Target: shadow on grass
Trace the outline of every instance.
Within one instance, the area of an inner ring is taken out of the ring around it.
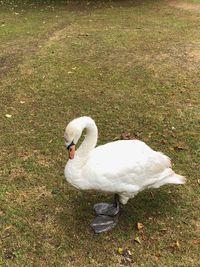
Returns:
[[[119,229],[126,231],[132,230],[137,222],[145,222],[153,218],[157,220],[162,220],[170,216],[178,216],[179,212],[178,208],[180,205],[179,201],[181,201],[175,194],[176,191],[172,194],[159,189],[155,190],[140,192],[134,199],[129,200],[128,204],[124,208],[119,219],[118,225],[115,229]],[[71,223],[70,228],[72,232],[74,232],[78,235],[82,235],[83,232],[88,232],[88,230],[92,232],[90,228],[90,223],[94,217],[93,206],[95,203],[102,202],[113,202],[112,196],[108,195],[102,194],[83,192],[78,192],[76,196],[71,198],[69,203],[67,204],[71,206],[71,211],[72,211],[70,219]],[[69,223],[69,215],[65,213],[60,213],[58,220],[62,228],[66,229],[68,228],[67,224]],[[87,238],[87,235],[84,236]]]
[[[15,7],[24,7],[31,8],[36,7],[40,8],[41,7],[50,9],[53,8],[58,7],[56,8],[63,7],[67,7],[67,9],[74,11],[87,11],[96,9],[101,8],[113,8],[113,6],[124,7],[124,6],[129,7],[139,6],[143,6],[147,4],[153,4],[156,2],[152,0],[143,0],[145,1],[133,0],[135,1],[128,0],[122,1],[124,0],[113,0],[115,1],[109,0],[73,0],[69,1],[63,0],[44,0],[46,1],[38,0],[34,0],[28,1],[30,0],[25,0],[22,2],[19,0],[15,0]],[[2,4],[5,6],[12,6],[13,4],[12,0]]]

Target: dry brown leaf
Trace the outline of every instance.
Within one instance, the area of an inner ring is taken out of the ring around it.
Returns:
[[[9,226],[6,226],[4,230],[7,231],[13,227],[12,225],[7,225]]]
[[[122,133],[121,135],[121,139],[125,140],[129,140],[131,136],[131,134],[129,133]]]
[[[176,250],[180,248],[180,243],[177,239],[174,243],[171,244],[173,245],[171,245],[167,248],[174,252]]]
[[[175,244],[177,248],[180,248],[180,243],[177,239]]]
[[[23,202],[27,197],[27,193],[23,192],[22,191],[19,195],[20,198]]]
[[[145,227],[144,226],[142,223],[138,222],[136,225],[136,227],[139,231],[140,230]]]

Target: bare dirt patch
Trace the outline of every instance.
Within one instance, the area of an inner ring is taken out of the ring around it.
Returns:
[[[169,4],[170,6],[181,9],[194,12],[199,13],[200,13],[200,5],[195,3],[186,2],[178,1],[170,1]]]
[[[185,51],[187,60],[187,66],[191,68],[196,68],[197,70],[200,62],[200,44],[192,44],[194,45],[189,45],[185,47]]]
[[[65,38],[66,36],[66,28],[59,30],[53,33],[51,37],[50,35],[48,42],[47,40],[47,45],[51,45],[53,43],[51,42],[59,41]]]
[[[190,50],[189,55],[194,62],[200,62],[200,49],[196,49],[191,51]]]

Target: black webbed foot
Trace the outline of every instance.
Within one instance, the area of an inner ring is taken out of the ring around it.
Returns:
[[[117,194],[115,194],[114,202],[113,204],[105,203],[98,203],[94,205],[94,210],[97,216],[98,215],[103,215],[114,216],[118,214],[120,209],[120,205],[119,198]]]
[[[116,206],[115,204],[103,203],[98,203],[94,205],[94,210],[96,215],[103,215],[114,216],[119,213],[119,205]]]
[[[116,226],[118,220],[118,216],[113,217],[105,215],[97,215],[99,216],[95,217],[91,224],[91,226],[95,233],[100,233],[108,231],[112,229]]]
[[[99,233],[103,232],[108,231],[115,227],[117,223],[118,219],[118,215],[120,210],[120,206],[119,199],[118,195],[115,195],[115,202],[114,204],[104,203],[99,203],[94,205],[94,210],[97,216],[98,217],[95,217],[91,224],[91,226],[95,233]]]

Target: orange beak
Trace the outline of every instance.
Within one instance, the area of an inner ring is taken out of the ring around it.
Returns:
[[[71,145],[73,146],[70,146],[69,151],[69,159],[73,159],[75,155],[75,145]]]

